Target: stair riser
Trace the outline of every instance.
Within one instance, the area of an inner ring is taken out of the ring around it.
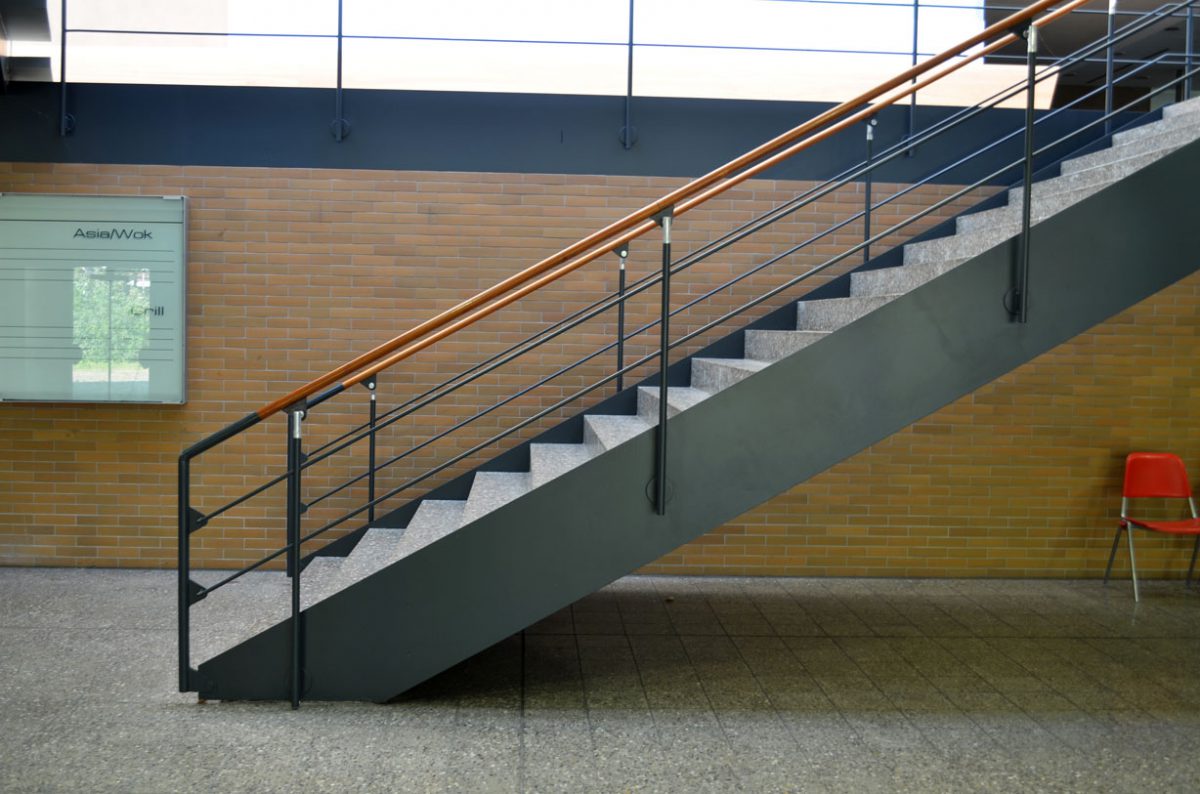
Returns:
[[[946,260],[941,261],[883,269],[852,274],[851,285],[851,295],[870,296],[905,293],[945,273],[961,264],[963,260]]]
[[[584,462],[590,456],[585,445],[559,444],[533,444],[530,451],[531,457],[530,475],[531,487],[535,488],[573,469]]]
[[[924,265],[955,260],[969,259],[988,250],[1018,233],[1021,227],[1018,225],[994,226],[968,234],[942,238],[906,246],[904,250],[904,266]]]
[[[1178,114],[1171,116],[1165,116],[1162,120],[1117,133],[1113,135],[1113,146],[1117,148],[1165,135],[1169,135],[1188,130],[1200,124],[1200,115],[1194,112],[1183,114]]]
[[[978,233],[991,228],[1018,226],[1022,223],[1022,210],[1023,196],[1019,194],[1015,197],[1010,196],[1010,204],[1005,207],[959,218],[956,225],[959,234],[968,235]],[[1034,211],[1031,217],[1032,223],[1037,223],[1098,192],[1112,183],[1105,182],[1096,184],[1080,189],[1060,192],[1034,199]]]
[[[464,526],[530,491],[530,477],[529,473],[503,472],[478,472],[475,477],[465,508],[462,521]]]
[[[804,301],[797,304],[797,330],[832,331],[851,323],[887,303],[893,296],[873,296],[869,297],[854,297],[839,299]]]
[[[1168,105],[1163,110],[1163,114],[1164,118],[1172,118],[1200,113],[1200,97],[1194,97],[1193,99]]]
[[[653,425],[657,424],[659,416],[659,399],[657,394],[649,393],[639,389],[638,398],[638,416]],[[680,409],[668,402],[667,411],[668,418],[674,417],[680,413]]]
[[[1065,193],[1092,187],[1108,185],[1154,162],[1177,148],[1171,148],[1155,150],[1081,170],[1075,169],[1064,172],[1061,176],[1035,183],[1033,192],[1035,201]],[[1011,188],[1008,194],[1009,206],[1019,203],[1023,196],[1023,188]]]
[[[1064,162],[1061,169],[1064,174],[1072,173],[1089,169],[1137,156],[1156,153],[1160,156],[1196,139],[1200,131],[1200,125],[1193,124],[1175,129],[1164,130],[1153,135],[1149,134],[1114,146],[1110,148],[1090,153]]]
[[[754,374],[752,370],[724,364],[714,360],[694,359],[692,363],[691,372],[692,383],[693,387],[712,392],[718,392]]]
[[[775,361],[783,358],[818,341],[828,335],[822,332],[782,331],[762,331],[750,330],[745,333],[745,354],[747,358],[763,361]]]

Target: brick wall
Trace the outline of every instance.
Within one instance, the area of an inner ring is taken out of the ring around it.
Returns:
[[[189,403],[183,406],[0,405],[0,564],[170,566],[175,558],[175,459],[182,447],[680,184],[677,179],[147,166],[0,164],[0,191],[188,195],[189,207]],[[1192,278],[660,561],[649,569],[684,573],[1065,574],[1093,572],[1107,542],[1121,455],[1132,446],[1178,449],[1199,469],[1200,439],[1182,417],[1196,414],[1197,282]],[[380,379],[380,406],[395,406],[616,286],[616,258],[609,256],[468,331],[418,354]],[[380,458],[407,453],[423,440],[614,338],[615,318],[610,312],[393,425],[381,439]],[[861,194],[852,186],[696,267],[675,282],[676,307],[768,255],[788,249],[861,207]],[[276,417],[197,464],[193,502],[206,512],[282,470],[283,423]],[[592,381],[612,364],[607,354],[404,459],[381,477],[380,488],[394,487]],[[195,557],[204,565],[239,566],[280,544],[282,489],[276,487],[195,535]],[[809,186],[761,179],[677,221],[677,256]],[[860,239],[853,224],[697,307],[672,324],[682,334]],[[321,408],[306,425],[308,450],[336,437],[366,415],[366,392],[359,390]],[[308,500],[361,470],[343,454],[314,467],[307,475]],[[320,527],[360,500],[366,487],[360,483],[310,509],[305,528]],[[656,268],[658,238],[653,234],[632,246],[630,282]],[[658,298],[653,289],[630,304],[630,329],[653,317]],[[1144,556],[1147,571],[1177,567],[1179,553],[1162,544]],[[906,197],[897,213],[953,191],[935,186]],[[627,361],[652,349],[653,333],[630,341]],[[480,459],[476,455],[445,472],[446,477]],[[554,419],[553,414],[518,436],[528,436]],[[884,212],[875,229],[897,216]]]

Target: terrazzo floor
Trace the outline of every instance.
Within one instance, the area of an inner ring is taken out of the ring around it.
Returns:
[[[295,713],[282,703],[199,703],[175,688],[174,579],[170,572],[0,568],[0,791],[7,792],[494,792],[1028,792],[1200,792],[1200,595],[1176,582],[1149,582],[1135,605],[1127,582],[962,580],[625,578],[483,653],[389,704],[307,702]]]

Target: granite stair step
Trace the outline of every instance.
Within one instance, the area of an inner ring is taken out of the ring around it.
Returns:
[[[654,425],[637,415],[587,415],[584,419],[584,444],[595,454],[611,449],[651,429]]]
[[[960,258],[954,258],[853,273],[851,279],[851,295],[858,296],[892,295],[905,293],[951,270],[967,260]]]
[[[696,388],[690,387],[668,387],[667,413],[668,419],[708,398],[712,393]],[[659,387],[638,387],[638,415],[653,425],[657,425],[659,406]]]
[[[710,358],[695,357],[691,363],[691,375],[693,387],[712,393],[722,390],[766,367],[766,362],[746,358],[738,359]]]
[[[475,474],[462,518],[462,524],[465,525],[502,506],[528,492],[531,487],[531,476],[529,472],[497,472],[483,471]]]
[[[400,538],[388,563],[398,560],[449,534],[462,525],[466,503],[465,500],[441,500],[423,499]]]
[[[544,444],[530,444],[530,462],[531,487],[536,488],[585,462],[593,456],[591,449],[585,444],[548,443]]]
[[[749,330],[745,332],[744,352],[746,358],[766,362],[779,360],[828,336],[829,332],[823,331],[759,330]]]
[[[1059,171],[1065,175],[1139,156],[1152,155],[1151,161],[1195,140],[1200,134],[1200,123],[1194,122],[1186,125],[1173,125],[1162,129],[1155,124],[1132,131],[1148,130],[1141,136],[1132,140],[1127,140],[1107,148],[1064,161]]]
[[[833,331],[854,321],[895,299],[897,294],[885,295],[857,296],[852,297],[802,301],[797,304],[797,330],[808,331]]]

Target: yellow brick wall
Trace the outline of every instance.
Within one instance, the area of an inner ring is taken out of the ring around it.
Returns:
[[[175,460],[182,447],[675,187],[679,180],[628,177],[0,163],[0,192],[183,194],[189,196],[189,400],[186,406],[0,405],[0,565],[172,566],[175,556]],[[1178,449],[1199,468],[1197,432],[1183,417],[1196,414],[1197,283],[1193,278],[671,555],[647,570],[692,573],[1057,575],[1093,572],[1106,544],[1121,456],[1131,446]],[[460,336],[416,355],[380,380],[380,405],[394,406],[616,286],[615,257],[609,256]],[[396,425],[381,440],[381,457],[404,453],[429,435],[614,338],[611,312]],[[795,245],[862,206],[855,185],[695,268],[675,283],[676,306],[762,258]],[[206,512],[282,470],[283,421],[278,416],[197,464],[193,503]],[[194,536],[195,558],[202,565],[235,566],[251,561],[282,542],[282,489],[276,488]],[[392,466],[379,485],[393,487],[588,383],[612,363],[608,355]],[[759,180],[677,221],[676,252],[684,253],[809,185]],[[683,334],[860,238],[853,223],[840,233],[685,314],[672,325]],[[308,449],[335,437],[365,416],[365,392],[359,390],[318,410],[306,425]],[[362,469],[341,455],[306,473],[306,501]],[[362,498],[361,484],[318,505],[305,518],[309,532]],[[633,245],[630,280],[652,272],[658,260],[656,235]],[[630,328],[654,316],[658,295],[653,289],[630,303]],[[1145,551],[1146,571],[1178,567],[1178,551]],[[940,186],[916,192],[896,213],[953,191]],[[630,342],[629,359],[653,349],[652,333]],[[1129,394],[1128,381],[1148,374],[1139,395]],[[898,217],[885,211],[875,229]]]
[[[1116,526],[1125,454],[1140,450],[1172,451],[1184,457],[1195,487],[1200,486],[1200,299],[1200,274],[1195,274],[1032,361],[648,567],[646,571],[737,574],[905,576],[1102,576]],[[1189,563],[1191,539],[1150,537],[1137,535],[1139,570],[1149,575],[1182,575]],[[1115,569],[1126,577],[1128,556],[1123,543]]]

